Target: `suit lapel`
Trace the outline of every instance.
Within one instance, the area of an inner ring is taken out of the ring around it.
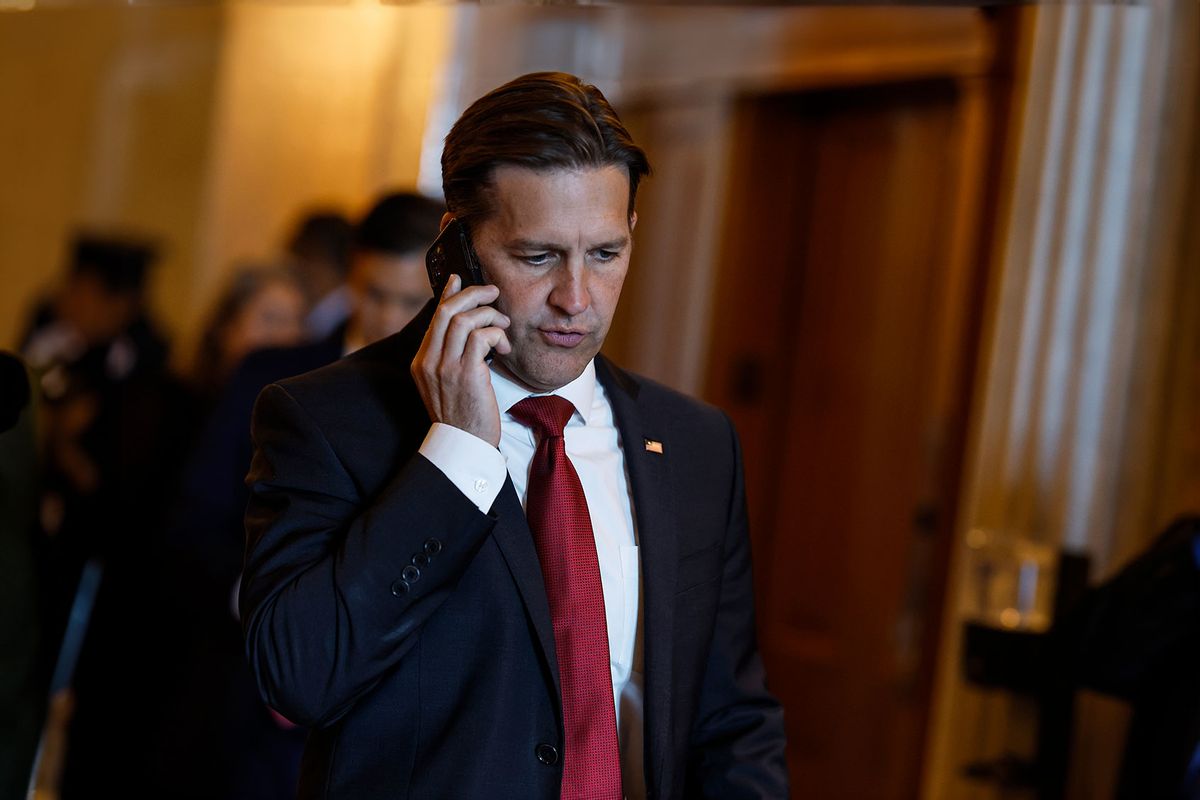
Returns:
[[[559,702],[560,692],[559,677],[552,621],[540,565],[530,528],[511,479],[509,476],[492,509],[498,519],[492,535],[499,548],[520,593],[538,637],[548,671],[554,685],[555,703]]]
[[[598,378],[606,389],[618,428],[630,481],[641,557],[643,600],[643,629],[645,686],[646,787],[657,787],[656,795],[663,791],[663,763],[670,746],[670,710],[672,702],[672,674],[674,593],[678,560],[677,543],[670,475],[671,443],[638,402],[639,386],[633,378],[598,355],[596,361]]]

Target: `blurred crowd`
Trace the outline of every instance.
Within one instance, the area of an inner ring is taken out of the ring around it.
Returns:
[[[243,545],[244,480],[252,455],[250,428],[254,398],[270,382],[315,369],[399,330],[432,297],[422,256],[437,234],[443,204],[417,194],[393,193],[381,198],[358,220],[324,208],[300,216],[276,263],[238,265],[215,300],[187,372],[172,368],[170,347],[148,308],[147,293],[157,254],[156,243],[83,232],[75,238],[59,285],[32,310],[17,353],[0,353],[0,623],[0,800],[25,796],[36,757],[44,783],[64,797],[284,798],[294,796],[303,732],[262,704],[243,654],[236,599]],[[100,576],[94,598],[87,592],[89,574]]]

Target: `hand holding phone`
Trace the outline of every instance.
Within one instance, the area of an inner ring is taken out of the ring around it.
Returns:
[[[509,318],[491,305],[499,295],[498,287],[483,284],[483,277],[464,230],[454,221],[450,221],[427,254],[427,269],[440,301],[411,366],[411,372],[432,421],[452,425],[498,447],[500,438],[500,417],[486,359],[491,351],[505,355],[512,351],[505,332],[510,323]]]

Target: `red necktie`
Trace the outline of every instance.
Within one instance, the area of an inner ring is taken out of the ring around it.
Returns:
[[[622,796],[620,764],[603,590],[589,512],[581,481],[566,454],[563,430],[573,411],[573,404],[561,397],[550,395],[524,398],[509,410],[513,418],[532,429],[539,441],[530,467],[526,512],[541,565],[553,625],[560,678],[565,735],[561,800],[619,800]]]

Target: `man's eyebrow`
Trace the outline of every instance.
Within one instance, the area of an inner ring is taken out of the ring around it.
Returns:
[[[559,245],[554,243],[529,239],[520,238],[507,242],[508,249],[527,251],[554,251],[564,249]]]
[[[619,250],[627,246],[631,238],[627,235],[612,240],[595,245],[592,249],[611,250]]]
[[[507,247],[512,250],[529,251],[559,251],[569,249],[557,243],[519,238],[508,242]],[[618,250],[628,245],[630,238],[628,235],[594,245],[590,249]]]

